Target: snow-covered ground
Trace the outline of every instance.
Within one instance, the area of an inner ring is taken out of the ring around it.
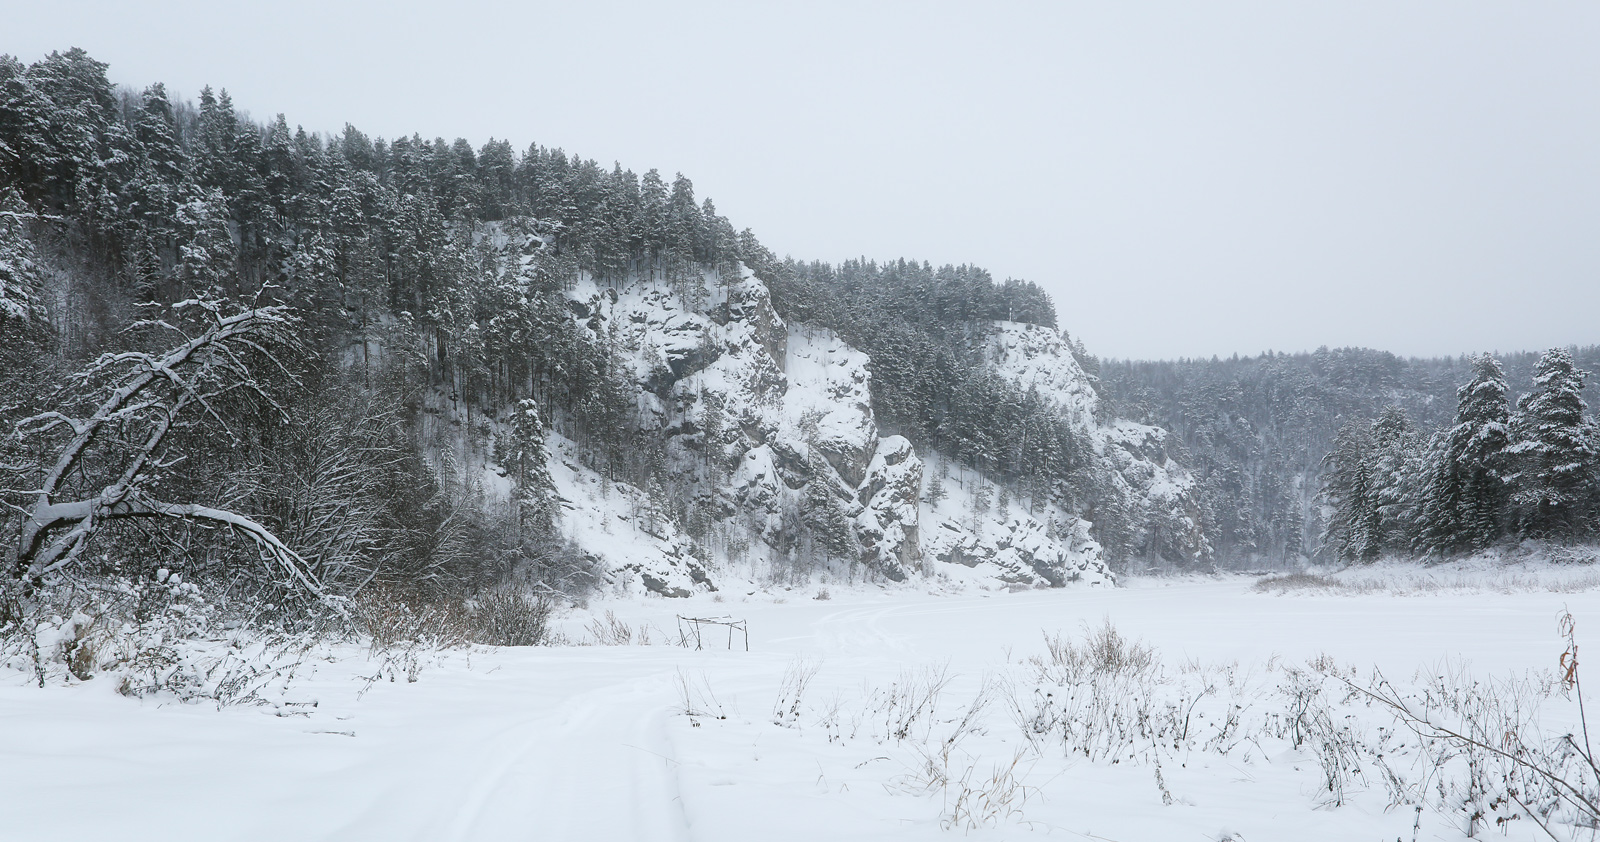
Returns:
[[[1316,752],[1259,735],[1225,752],[1204,747],[1232,703],[1250,717],[1268,717],[1287,668],[1318,657],[1403,678],[1465,659],[1477,676],[1554,668],[1562,648],[1555,617],[1570,608],[1581,640],[1600,640],[1600,591],[1443,589],[1399,595],[1378,589],[1260,591],[1251,577],[1133,581],[1125,587],[931,594],[906,589],[771,591],[601,603],[563,619],[564,635],[582,641],[608,611],[635,634],[635,644],[463,650],[425,656],[414,666],[349,645],[315,650],[276,705],[226,707],[117,696],[111,678],[38,689],[23,672],[0,672],[0,839],[242,840],[329,839],[502,840],[778,840],[943,838],[975,822],[977,838],[1017,838],[1034,833],[1067,839],[1146,840],[1412,839],[1418,813],[1394,800],[1372,767],[1349,780],[1342,800],[1329,795]],[[1214,684],[1183,747],[1168,750],[1129,744],[1070,757],[1060,736],[1024,733],[1017,711],[1038,717],[1047,685],[1025,661],[1045,653],[1044,633],[1075,635],[1109,620],[1123,636],[1152,645],[1175,689],[1199,676]],[[674,646],[679,615],[728,615],[748,621],[749,644],[693,651]],[[1465,815],[1432,803],[1421,814],[1419,839],[1464,839]],[[1541,838],[1530,822],[1511,821],[1510,838]],[[1381,723],[1378,713],[1329,700],[1337,709]],[[1571,704],[1557,698],[1549,702],[1555,722]],[[988,705],[968,718],[981,692]]]

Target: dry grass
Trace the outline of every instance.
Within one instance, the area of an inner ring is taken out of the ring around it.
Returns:
[[[585,630],[594,645],[606,646],[649,645],[653,642],[650,624],[641,621],[637,627],[631,626],[608,609],[603,616],[594,618],[588,625]]]
[[[370,644],[375,651],[398,646],[421,646],[425,648],[448,648],[470,644],[502,646],[530,646],[550,643],[549,621],[556,607],[548,597],[513,593],[491,593],[475,599],[416,600],[388,591],[371,591],[353,601],[353,616],[370,637]]]
[[[1074,684],[1091,675],[1137,675],[1147,673],[1157,666],[1155,650],[1144,642],[1125,639],[1109,620],[1105,620],[1099,629],[1086,629],[1078,643],[1059,634],[1045,636],[1047,658],[1034,657],[1031,662],[1043,679],[1062,684]]]
[[[1323,591],[1344,589],[1343,583],[1327,577],[1303,572],[1265,577],[1255,583],[1254,590],[1258,592],[1283,594],[1292,591],[1318,590]]]
[[[1361,574],[1349,569],[1329,576],[1304,572],[1263,577],[1253,585],[1256,592],[1281,595],[1291,593],[1323,593],[1345,595],[1425,596],[1443,594],[1579,593],[1600,588],[1600,570],[1581,569],[1473,571],[1419,567]]]

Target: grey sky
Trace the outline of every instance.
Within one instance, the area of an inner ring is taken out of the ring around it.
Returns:
[[[224,88],[258,120],[283,111],[291,123],[329,132],[349,121],[371,134],[510,139],[519,149],[534,141],[637,170],[681,171],[739,227],[750,227],[777,252],[834,261],[858,255],[971,263],[1040,283],[1054,295],[1063,325],[1103,356],[1151,358],[1365,345],[1418,355],[1600,343],[1600,3],[1441,3],[1077,4],[765,4],[433,3],[96,3],[3,0],[1,49],[28,60],[74,45],[111,64],[115,82],[137,86],[158,80],[191,99],[205,83]]]

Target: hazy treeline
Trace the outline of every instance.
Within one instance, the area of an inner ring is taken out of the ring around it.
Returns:
[[[1369,349],[1320,349],[1316,352],[1154,362],[1086,360],[1098,371],[1108,410],[1171,429],[1189,450],[1186,458],[1201,479],[1209,530],[1221,561],[1228,563],[1278,562],[1296,557],[1338,552],[1337,545],[1322,542],[1332,512],[1324,509],[1321,496],[1327,476],[1326,456],[1333,450],[1341,427],[1369,425],[1392,407],[1405,417],[1411,429],[1431,432],[1454,423],[1458,387],[1472,378],[1473,361],[1466,357],[1408,359]],[[1503,354],[1509,401],[1531,387],[1539,352]],[[1600,346],[1573,349],[1578,365],[1591,369],[1600,366]],[[1596,383],[1583,385],[1590,402],[1596,398]]]

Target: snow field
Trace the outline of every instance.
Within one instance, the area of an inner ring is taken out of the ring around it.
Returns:
[[[583,641],[596,621],[647,629],[653,644],[427,652],[410,671],[355,646],[325,646],[310,654],[277,705],[216,707],[115,695],[112,677],[39,690],[21,671],[0,674],[0,839],[497,839],[698,840],[933,839],[964,831],[979,839],[1044,834],[1074,839],[1411,839],[1419,814],[1399,803],[1367,755],[1334,806],[1315,742],[1294,746],[1281,688],[1312,679],[1305,663],[1324,656],[1341,670],[1380,668],[1399,685],[1465,661],[1477,677],[1553,668],[1562,649],[1555,615],[1571,610],[1580,642],[1600,630],[1600,592],[1440,593],[1403,597],[1377,592],[1261,594],[1240,578],[1132,581],[1128,587],[944,595],[832,588],[832,599],[817,600],[813,589],[606,602],[562,618],[563,635]],[[1109,620],[1132,654],[1147,646],[1160,671],[1070,672],[1072,653],[1050,659],[1046,634],[1075,646]],[[751,652],[673,647],[677,614],[738,616],[749,622]],[[1375,745],[1391,720],[1328,686],[1321,698],[1336,725]],[[1466,814],[1434,798],[1422,811],[1417,839],[1465,839]],[[1572,704],[1554,696],[1540,709],[1549,734],[1571,725]],[[1416,748],[1389,755],[1392,767],[1414,782]],[[1211,747],[1236,704],[1242,708],[1227,751]],[[1544,838],[1530,822],[1504,825],[1511,839]],[[1142,710],[1149,713],[1146,731],[1116,725]]]

